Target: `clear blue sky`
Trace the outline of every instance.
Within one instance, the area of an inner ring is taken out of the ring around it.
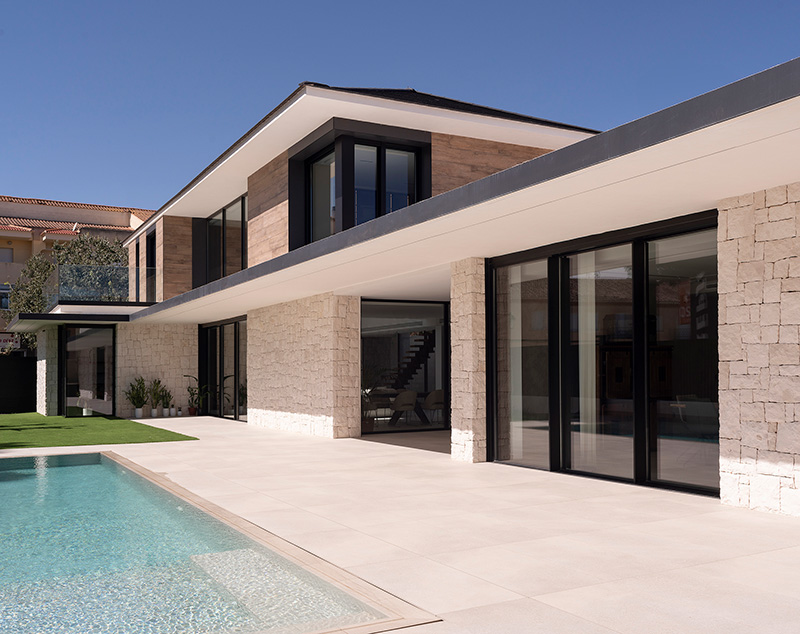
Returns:
[[[404,87],[598,129],[608,129],[799,56],[800,2],[719,0],[614,2],[547,2],[327,1],[316,0],[183,2],[162,1],[1,1],[0,17],[0,194],[158,208],[304,80],[345,86]]]

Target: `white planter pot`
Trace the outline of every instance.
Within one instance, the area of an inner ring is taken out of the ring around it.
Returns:
[[[83,416],[90,416],[92,415],[92,411],[91,408],[83,408]]]
[[[138,419],[143,418],[143,408],[135,408],[134,418]]]
[[[177,412],[177,416],[180,417],[184,416],[183,415],[183,411],[182,408],[178,408]]]
[[[152,418],[156,418],[158,413],[158,412],[157,408],[151,408],[150,413],[150,417]]]
[[[175,408],[174,406],[170,408],[170,416],[174,417],[177,415],[176,406]]]

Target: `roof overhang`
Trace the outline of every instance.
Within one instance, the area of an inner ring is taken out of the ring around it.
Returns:
[[[312,244],[133,314],[132,321],[204,323],[225,319],[264,306],[325,292],[400,299],[448,299],[450,263],[468,257],[492,257],[581,237],[654,222],[715,208],[721,199],[800,180],[796,155],[800,142],[800,58],[657,113]]]
[[[20,313],[8,324],[7,331],[18,333],[33,333],[48,326],[74,324],[87,325],[106,325],[130,322],[130,315],[152,304],[137,302],[124,302],[96,304],[84,302],[63,302],[56,305],[48,313]]]
[[[553,149],[560,148],[591,136],[592,132],[551,125],[524,122],[439,108],[344,92],[312,85],[302,85],[298,90],[215,161],[144,224],[136,229],[124,244],[142,234],[163,215],[197,217],[207,217],[247,191],[247,180],[249,176],[334,117],[378,124]]]

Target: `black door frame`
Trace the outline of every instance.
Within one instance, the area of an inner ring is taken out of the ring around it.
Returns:
[[[720,490],[653,480],[653,445],[656,439],[650,424],[647,395],[648,360],[648,264],[647,241],[716,228],[718,211],[710,210],[673,219],[576,239],[493,258],[486,260],[487,372],[487,460],[496,460],[497,414],[497,320],[495,291],[497,268],[537,260],[546,260],[548,269],[548,380],[550,412],[549,429],[550,471],[567,472],[577,475],[718,496]],[[570,431],[568,390],[562,388],[567,382],[568,333],[570,316],[569,293],[561,290],[568,288],[569,270],[566,259],[571,254],[631,243],[633,272],[633,342],[634,466],[632,479],[577,471],[570,468]],[[534,469],[529,465],[517,465]]]
[[[219,415],[214,417],[240,421],[240,407],[238,386],[240,381],[240,326],[242,322],[246,322],[246,314],[235,318],[198,325],[198,384],[200,388],[209,386],[208,339],[209,331],[216,328],[219,347],[219,354],[216,361],[218,375],[219,379],[215,396],[219,405]],[[228,325],[234,325],[234,381],[233,400],[234,416],[231,418],[223,414],[224,394],[224,370],[223,370],[225,351],[224,337],[222,337],[222,328]],[[210,415],[207,401],[199,412],[204,415]]]

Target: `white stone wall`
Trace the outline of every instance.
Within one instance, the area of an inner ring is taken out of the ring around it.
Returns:
[[[800,201],[800,182],[723,200],[719,204],[718,254],[719,276],[719,312],[720,480],[722,502],[728,504],[800,516],[800,315],[800,238],[798,232]]]
[[[360,301],[359,297],[339,296],[328,293],[251,311],[247,316],[247,338],[248,424],[333,438],[360,436]]]
[[[186,324],[117,324],[116,344],[117,350],[116,410],[119,417],[130,417],[134,415],[134,408],[125,397],[124,392],[134,378],[141,375],[148,381],[157,378],[171,390],[176,406],[184,408],[184,415],[188,404],[187,386],[195,383],[182,375],[186,374],[197,376],[198,368],[198,325]],[[145,408],[145,415],[149,415],[149,403]]]
[[[469,258],[451,264],[451,440],[451,457],[456,461],[481,462],[486,460],[486,326],[485,303],[485,261],[481,258]]]
[[[58,414],[58,326],[52,326],[40,330],[37,334],[37,413],[50,416]]]

